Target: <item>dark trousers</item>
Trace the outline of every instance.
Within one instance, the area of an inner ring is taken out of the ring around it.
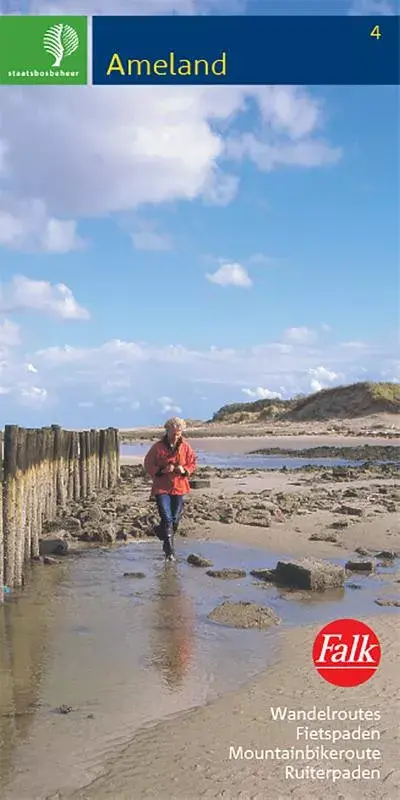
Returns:
[[[160,495],[156,495],[156,501],[158,510],[164,530],[173,526],[176,528],[179,522],[183,509],[183,501],[184,499],[182,495],[158,494]]]

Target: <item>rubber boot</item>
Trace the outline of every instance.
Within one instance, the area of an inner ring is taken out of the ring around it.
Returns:
[[[174,533],[173,526],[168,526],[165,531],[164,545],[163,549],[167,560],[170,561],[175,561],[174,544]]]

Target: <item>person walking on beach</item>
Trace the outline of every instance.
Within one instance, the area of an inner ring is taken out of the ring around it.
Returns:
[[[167,560],[175,561],[174,544],[174,535],[178,529],[179,522],[183,509],[184,496],[190,492],[189,478],[196,468],[197,462],[195,453],[183,436],[186,425],[184,420],[174,416],[166,421],[164,427],[166,432],[164,437],[150,448],[144,459],[144,468],[153,481],[151,495],[155,498],[161,521],[161,526],[163,538],[163,550]]]

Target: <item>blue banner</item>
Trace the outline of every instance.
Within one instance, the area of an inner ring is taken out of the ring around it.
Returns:
[[[246,85],[269,84],[298,85],[399,85],[400,41],[399,16],[355,17],[321,16],[225,16],[149,16],[101,16],[93,18],[93,84],[217,84]]]

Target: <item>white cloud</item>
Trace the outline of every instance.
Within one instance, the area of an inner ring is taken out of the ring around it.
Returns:
[[[211,282],[224,287],[227,286],[233,286],[243,288],[248,288],[252,286],[252,281],[246,269],[240,263],[230,263],[224,264],[213,274],[209,273],[206,274],[206,278]]]
[[[32,310],[47,313],[65,319],[89,319],[89,312],[78,304],[71,291],[66,285],[61,283],[53,285],[49,282],[30,279],[23,276],[16,276],[7,284],[0,285],[0,311],[9,311]]]
[[[210,176],[203,192],[203,198],[206,203],[218,206],[226,206],[234,199],[237,193],[239,185],[239,179],[237,176],[223,172],[219,169],[215,169]]]
[[[83,244],[76,232],[75,219],[130,212],[146,204],[158,204],[172,201],[202,199],[208,203],[225,205],[235,197],[239,184],[238,176],[232,172],[236,160],[248,157],[263,169],[273,169],[282,165],[312,167],[335,161],[340,157],[340,150],[312,135],[324,125],[323,106],[308,91],[294,87],[242,86],[123,86],[67,87],[61,92],[55,87],[40,87],[40,91],[32,92],[30,87],[2,87],[2,116],[0,126],[0,149],[7,179],[7,204],[0,227],[0,240],[9,247],[41,249],[48,252],[66,252]],[[257,117],[249,123],[246,113],[252,107]],[[241,133],[234,137],[234,129],[239,123]],[[257,138],[253,133],[255,126],[260,132]]]
[[[251,398],[258,399],[281,399],[282,395],[278,392],[270,391],[268,388],[258,387],[254,390],[250,390],[252,389],[246,388],[242,389],[242,392]]]
[[[152,251],[159,251],[159,252],[172,250],[173,245],[173,238],[168,234],[157,232],[153,224],[149,223],[139,223],[131,235],[134,246],[137,250]]]
[[[333,148],[323,141],[307,140],[293,142],[272,143],[266,139],[257,138],[255,134],[249,132],[230,142],[228,146],[227,153],[231,158],[239,160],[247,157],[256,164],[259,169],[265,171],[271,171],[280,166],[294,166],[308,168],[322,166],[326,164],[334,164],[341,158],[342,152],[340,148]]]
[[[334,383],[338,383],[344,376],[341,374],[328,369],[322,365],[309,370],[308,373],[311,377],[310,388],[312,392],[318,392]]]
[[[312,392],[317,392],[321,391],[323,387],[322,384],[315,379],[313,379],[310,383],[310,387]]]
[[[367,346],[364,342],[356,340],[351,341],[343,342],[342,342],[340,346],[344,348],[354,349],[356,350],[363,349]]]
[[[159,414],[181,415],[183,405],[186,416],[201,416],[228,402],[235,402],[245,395],[249,398],[277,395],[288,397],[317,390],[321,387],[354,382],[358,380],[390,380],[399,376],[398,347],[386,348],[366,344],[363,348],[345,348],[331,340],[300,347],[271,342],[240,349],[211,347],[202,349],[192,349],[172,344],[159,347],[143,342],[122,341],[117,339],[92,347],[55,346],[29,353],[13,347],[6,355],[0,355],[0,384],[2,388],[1,404],[3,415],[11,414],[14,407],[20,404],[44,411],[58,403],[58,418],[70,413],[71,424],[78,424],[72,418],[78,402],[92,403],[98,416],[96,424],[102,424],[117,405],[129,425],[129,413],[141,409],[141,421],[155,422]],[[207,397],[207,412],[203,411],[203,402],[195,398]],[[27,370],[26,364],[34,364],[38,374]]]
[[[336,163],[341,157],[343,151],[338,147],[332,147],[326,140],[311,137],[324,124],[324,113],[322,103],[311,97],[303,87],[290,87],[270,86],[268,87],[254,87],[254,97],[259,106],[263,124],[258,135],[249,131],[230,137],[226,144],[226,156],[236,161],[247,157],[262,170],[269,171],[282,166],[294,166],[308,168]]]
[[[395,5],[385,0],[355,0],[348,13],[353,16],[364,16],[387,15],[396,15]]]
[[[15,250],[61,254],[80,249],[84,246],[84,241],[77,235],[77,225],[75,221],[57,219],[48,215],[44,203],[40,200],[31,199],[17,201],[10,195],[0,195],[0,244]]]
[[[196,12],[196,0],[152,0],[150,10],[148,0],[114,0],[113,7],[113,15],[158,15],[175,13],[191,15]],[[49,15],[60,14],[75,15],[110,14],[110,5],[104,0],[62,0],[55,2],[51,0],[31,0],[30,5],[31,13],[40,13]]]
[[[157,398],[157,402],[161,409],[162,413],[167,413],[178,414],[182,413],[182,408],[174,404],[173,400],[170,397],[165,396]]]
[[[330,370],[323,366],[319,366],[309,371],[309,374],[314,376],[316,378],[321,379],[327,382],[331,382],[336,380],[340,378],[340,375],[331,370]]]
[[[223,13],[239,13],[246,9],[246,0],[151,0],[151,6],[148,0],[114,0],[112,9],[113,15],[166,15],[175,14],[186,15],[215,13],[219,11]],[[31,0],[30,9],[32,13],[52,14],[94,14],[98,15],[110,13],[110,4],[105,0],[60,0],[56,2],[49,0]],[[17,0],[13,1],[13,6],[17,6]],[[20,1],[21,9],[26,6]]]
[[[18,345],[20,342],[20,327],[15,323],[7,319],[0,323],[0,346],[12,347]]]
[[[78,403],[78,407],[81,408],[93,408],[94,404],[93,402],[89,401],[82,401]]]
[[[304,326],[294,327],[288,329],[284,332],[283,337],[284,341],[294,345],[308,345],[313,343],[317,340],[317,335],[315,331],[308,328]]]
[[[46,389],[41,387],[33,386],[31,387],[21,388],[19,395],[19,401],[21,405],[35,408],[43,406],[46,402],[48,398],[48,393]]]
[[[255,253],[246,260],[249,265],[262,265],[269,266],[273,265],[277,263],[278,259],[268,256],[263,253]]]

